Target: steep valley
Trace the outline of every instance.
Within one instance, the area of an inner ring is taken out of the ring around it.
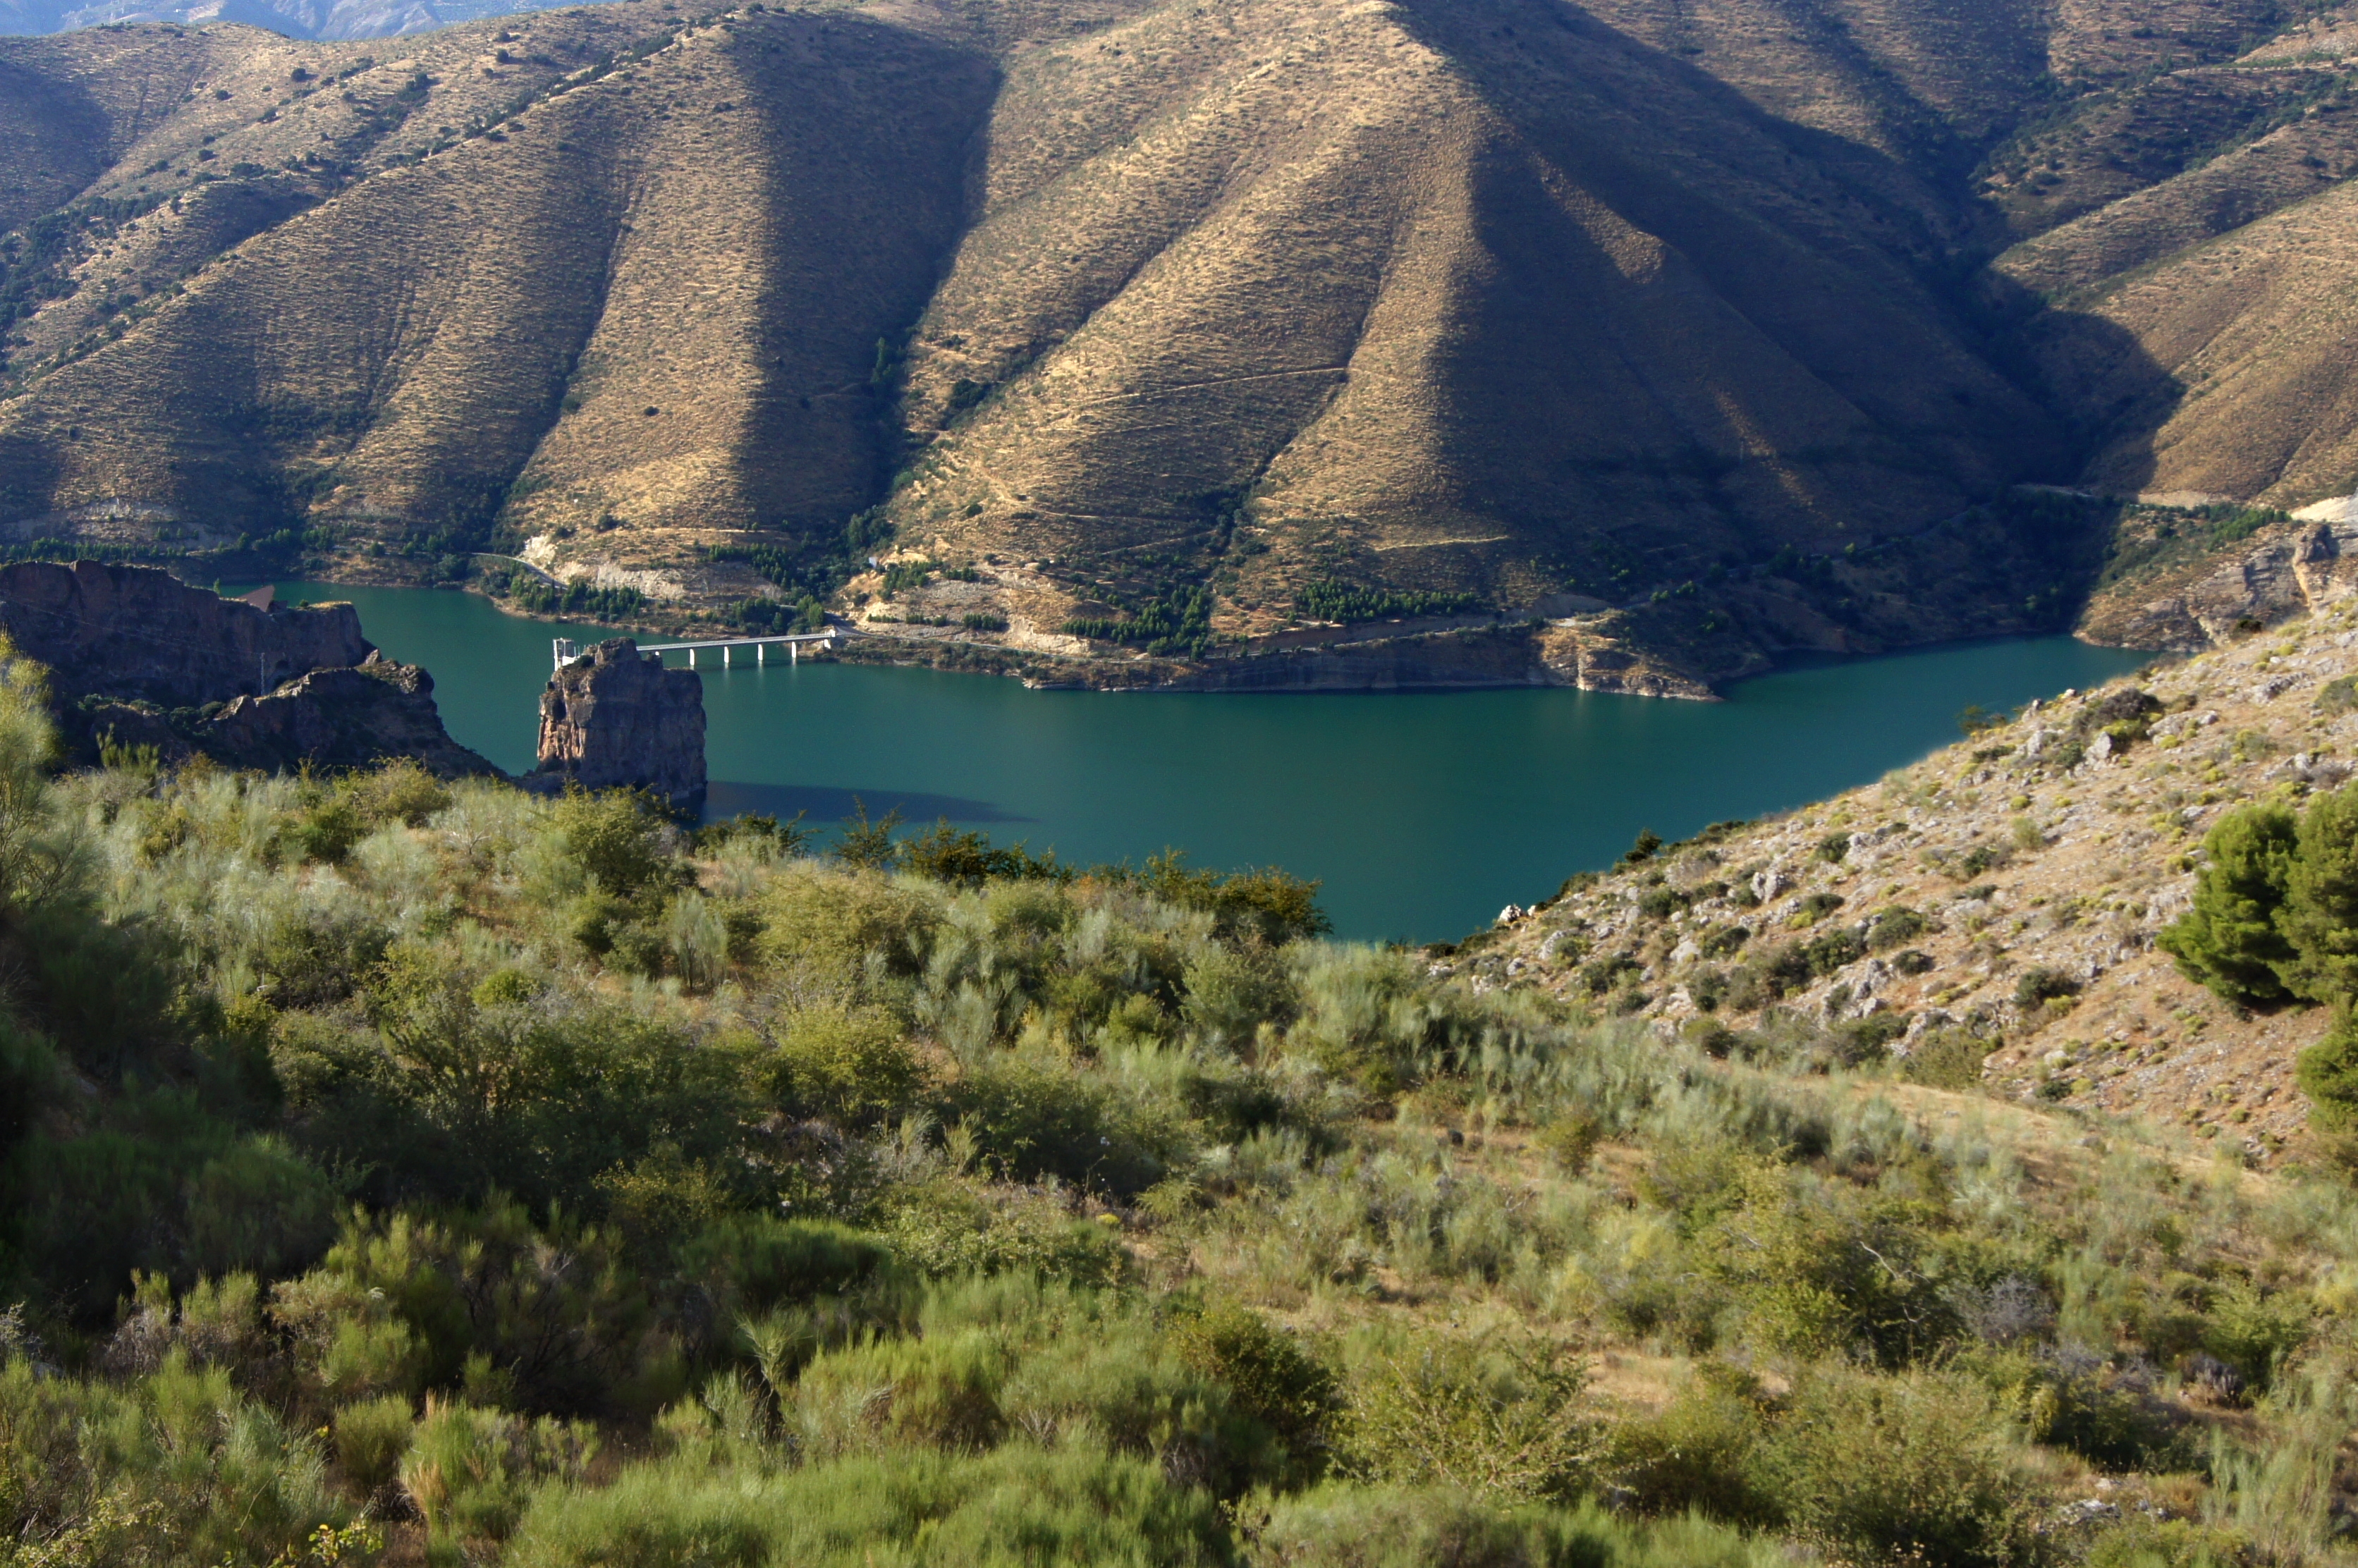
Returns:
[[[195,557],[391,581],[470,577],[530,608],[767,626],[833,609],[930,658],[952,643],[1054,679],[1227,687],[1526,682],[1693,695],[1795,649],[1849,651],[2069,625],[2105,561],[2116,506],[2047,500],[2020,485],[2289,509],[2358,489],[2333,296],[2351,150],[2335,20],[2256,5],[2081,10],[1725,6],[1112,2],[751,8],[692,17],[650,0],[622,0],[369,42],[304,42],[237,26],[131,23],[4,44],[0,307],[12,314],[0,416],[0,524],[20,551]]]

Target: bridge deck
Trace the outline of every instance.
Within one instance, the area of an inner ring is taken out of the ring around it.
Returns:
[[[708,639],[656,644],[639,644],[640,653],[660,655],[674,652],[686,652],[690,667],[695,667],[698,652],[717,649],[723,652],[724,665],[732,663],[731,653],[738,648],[754,648],[758,663],[760,648],[785,645],[792,656],[798,657],[799,645],[818,643],[831,643],[849,635],[842,627],[830,626],[817,632]],[[554,663],[559,669],[586,652],[574,639],[553,639]]]

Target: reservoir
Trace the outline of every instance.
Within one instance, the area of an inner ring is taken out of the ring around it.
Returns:
[[[755,811],[832,825],[861,800],[874,816],[896,807],[919,826],[941,817],[1077,862],[1139,860],[1169,846],[1217,869],[1271,863],[1317,881],[1339,936],[1373,940],[1455,938],[1491,921],[1504,905],[1548,897],[1568,873],[1609,863],[1644,828],[1675,840],[1712,822],[1789,808],[1875,778],[1959,737],[1955,716],[1969,703],[1999,709],[2130,671],[2150,656],[2056,637],[1982,643],[1796,667],[1734,685],[1722,704],[1638,698],[1546,688],[1437,694],[1325,695],[1140,694],[1028,690],[1013,679],[817,662],[703,669],[712,816]],[[553,636],[596,640],[601,630],[514,618],[470,592],[283,582],[282,599],[354,601],[366,634],[392,657],[427,666],[450,734],[511,772],[533,765],[539,692],[549,676]]]

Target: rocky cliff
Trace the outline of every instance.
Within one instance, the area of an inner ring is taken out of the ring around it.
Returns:
[[[358,666],[316,669],[260,696],[241,696],[225,705],[163,711],[151,703],[103,699],[86,700],[68,716],[68,734],[87,738],[86,749],[153,747],[160,762],[176,762],[200,752],[232,767],[270,772],[308,765],[317,768],[364,767],[389,758],[412,757],[438,777],[500,776],[494,764],[450,739],[438,718],[431,676],[421,666],[400,665],[373,651]]]
[[[62,703],[91,696],[138,698],[168,708],[194,707],[268,693],[288,679],[315,670],[357,666],[374,653],[351,604],[265,608],[189,586],[162,569],[82,562],[70,566],[35,561],[0,568],[0,625],[20,652],[49,667],[55,694]]]
[[[200,753],[235,768],[363,768],[387,757],[414,757],[440,776],[497,775],[495,766],[451,740],[442,725],[426,670],[388,661],[363,637],[356,611],[348,602],[293,608],[258,600],[233,600],[187,585],[162,570],[81,562],[71,566],[36,562],[0,567],[0,625],[19,651],[48,666],[67,745],[85,761],[105,747],[151,748],[159,761],[174,763]]]
[[[2254,629],[2335,604],[2358,589],[2358,522],[2338,519],[2297,519],[2257,530],[2244,540],[2230,542],[2180,562],[2164,557],[2157,570],[2135,573],[2099,588],[2081,619],[2078,633],[2090,641],[2123,646],[2191,652],[2232,640]],[[2158,525],[2147,518],[2126,518],[2116,551],[2136,548]]]
[[[645,788],[681,810],[700,810],[706,792],[705,728],[700,679],[692,670],[665,670],[658,655],[642,654],[632,639],[607,640],[557,671],[542,695],[538,782],[597,788]]]

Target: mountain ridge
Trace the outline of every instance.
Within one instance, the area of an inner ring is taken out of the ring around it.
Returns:
[[[670,623],[847,613],[921,644],[939,621],[1015,658],[1190,659],[1318,630],[1324,584],[1349,585],[1377,622],[1428,600],[1561,622],[1560,605],[1624,606],[1598,636],[1683,689],[1743,673],[1796,647],[1850,650],[2067,624],[2105,553],[2104,520],[2012,500],[2023,481],[2299,504],[2358,486],[2349,408],[2312,395],[2331,357],[2295,302],[2338,254],[2303,195],[2274,148],[2339,146],[2340,98],[2313,65],[2235,64],[2283,18],[2251,2],[2183,27],[2221,67],[2022,12],[1975,33],[1929,0],[1870,18],[1831,5],[1794,27],[1739,3],[1701,33],[1647,5],[1177,3],[748,8],[692,19],[647,0],[621,0],[370,45],[146,25],[6,42],[25,135],[0,149],[8,362],[0,384],[0,534],[127,550],[220,552],[258,539],[309,569],[414,581],[496,550]],[[2277,283],[2203,282],[2204,244],[2265,252]],[[1536,640],[1529,678],[1588,680]],[[73,121],[87,123],[81,163],[47,128]]]

